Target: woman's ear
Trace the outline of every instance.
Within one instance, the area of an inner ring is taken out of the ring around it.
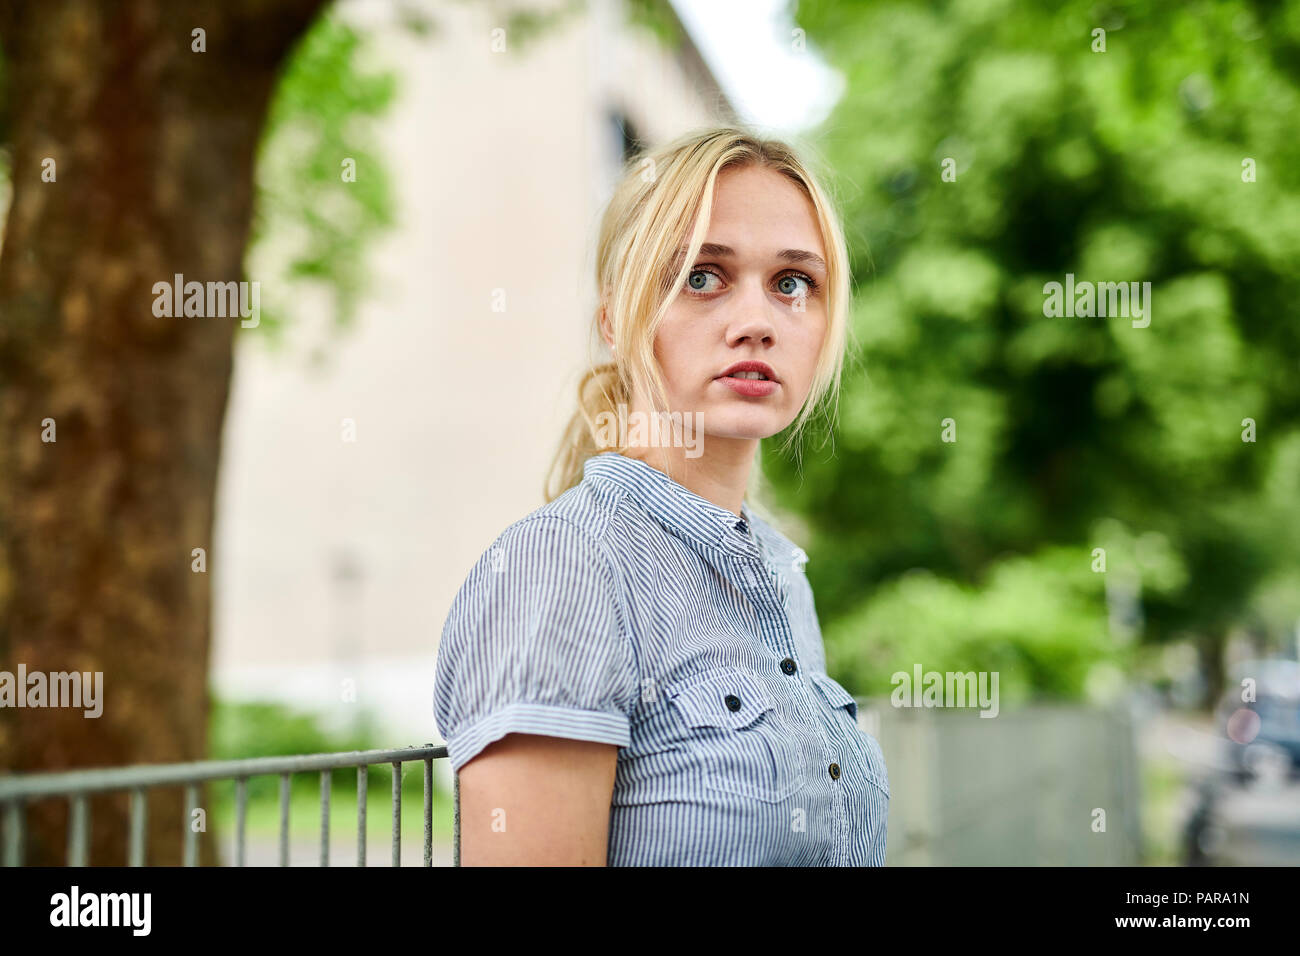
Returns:
[[[602,304],[599,308],[598,317],[598,324],[601,336],[612,352],[616,352],[616,349],[612,324],[609,319],[606,307]]]

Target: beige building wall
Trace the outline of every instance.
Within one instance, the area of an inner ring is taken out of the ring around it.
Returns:
[[[659,142],[694,126],[731,119],[729,108],[693,46],[674,56],[645,31],[628,25],[618,3],[597,0],[524,51],[492,52],[492,19],[483,4],[424,3],[440,30],[425,38],[406,33],[391,17],[392,6],[359,0],[340,10],[369,26],[376,63],[399,74],[400,100],[384,122],[379,150],[394,183],[399,223],[372,251],[373,284],[352,329],[339,335],[309,317],[294,325],[286,352],[274,355],[253,332],[241,332],[223,450],[217,530],[211,562],[215,592],[214,684],[219,695],[238,698],[273,698],[309,707],[344,725],[364,706],[383,718],[398,745],[436,740],[431,705],[436,646],[450,602],[475,559],[505,526],[543,503],[542,484],[587,353],[596,227],[622,153],[608,111],[621,110],[648,142]],[[344,441],[344,419],[354,422],[356,441]]]

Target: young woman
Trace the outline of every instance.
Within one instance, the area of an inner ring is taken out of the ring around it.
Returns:
[[[854,698],[826,674],[824,649],[801,550],[749,507],[759,442],[795,424],[791,439],[838,386],[845,345],[849,284],[843,231],[824,191],[790,147],[734,127],[690,134],[630,164],[603,218],[598,242],[596,327],[613,359],[590,370],[579,389],[579,406],[557,456],[547,504],[507,528],[473,568],[453,603],[442,635],[434,694],[436,722],[459,778],[462,865],[883,865],[890,785],[878,741],[857,728]]]

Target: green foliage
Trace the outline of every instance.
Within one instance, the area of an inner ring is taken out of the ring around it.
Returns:
[[[540,41],[564,25],[578,18],[588,8],[587,0],[562,0],[564,2],[549,6],[503,8],[501,26],[506,31],[506,51],[517,54],[528,51]]]
[[[273,702],[238,702],[217,700],[213,706],[211,725],[211,743],[212,759],[237,759],[363,749],[375,744],[369,721],[363,717],[358,729],[341,734],[328,732],[321,727],[316,717]]]
[[[352,320],[368,271],[364,256],[371,239],[394,221],[390,180],[377,148],[375,120],[385,113],[396,96],[396,80],[391,73],[361,71],[364,44],[357,32],[328,13],[315,22],[292,55],[271,103],[257,162],[255,219],[249,254],[263,288],[263,325],[272,338],[283,332],[284,323],[316,306],[310,292],[321,289],[330,295],[335,322],[344,327]],[[343,181],[343,160],[355,160],[355,181]]]
[[[625,7],[628,18],[631,23],[646,30],[668,49],[677,50],[683,39],[681,26],[668,0],[625,0]]]
[[[215,700],[209,725],[210,759],[219,760],[385,749],[403,746],[380,734],[369,714],[362,710],[355,728],[340,732],[324,729],[316,716],[271,702],[236,702]],[[264,839],[280,833],[279,775],[250,776],[247,783],[246,830],[251,836]],[[293,773],[290,788],[290,835],[296,840],[314,840],[319,833],[320,777],[319,771]],[[369,766],[366,773],[368,818],[372,854],[386,854],[383,844],[391,825],[392,765],[386,763]],[[330,772],[331,833],[350,842],[356,835],[358,771],[353,767]],[[424,763],[418,760],[401,765],[402,825],[408,843],[416,839],[423,825]],[[234,831],[236,812],[234,786],[229,780],[209,784],[213,824],[220,834]],[[451,796],[443,790],[435,773],[432,797],[435,833],[440,840],[450,838]]]
[[[764,457],[765,473],[814,529],[810,569],[831,657],[863,686],[886,688],[889,673],[918,660],[933,670],[1001,666],[1004,686],[1067,698],[1083,692],[1090,666],[1117,660],[1101,575],[1089,570],[1093,548],[1122,549],[1129,540],[1163,541],[1164,569],[1141,571],[1142,640],[1158,643],[1188,631],[1219,636],[1237,622],[1280,627],[1278,588],[1300,559],[1300,326],[1292,318],[1300,293],[1300,13],[1284,4],[1234,2],[1179,5],[1065,3],[1046,5],[979,0],[858,4],[803,0],[796,16],[813,44],[847,77],[847,92],[817,140],[837,176],[858,291],[852,321],[862,352],[847,369],[833,448],[806,449],[802,462]],[[1078,280],[1152,283],[1151,325],[1134,329],[1128,318],[1052,318],[1044,316],[1044,283]],[[955,420],[957,442],[940,441],[942,420]],[[955,160],[956,182],[940,178],[945,158]],[[1256,422],[1257,441],[1241,440],[1246,417]],[[1106,29],[1106,52],[1092,52],[1097,27]],[[1256,595],[1271,595],[1268,614],[1254,612]],[[1256,182],[1242,181],[1246,158],[1256,163]]]
[[[917,569],[891,580],[856,610],[837,619],[826,632],[832,663],[860,693],[886,695],[893,689],[889,676],[899,671],[911,676],[916,663],[925,671],[999,671],[999,695],[1004,706],[1038,695],[1081,697],[1093,668],[1123,659],[1107,633],[1101,576],[1088,571],[1088,557],[1075,549],[1051,549],[1032,558],[1010,558],[994,563],[976,588]]]
[[[324,730],[314,715],[299,712],[278,703],[262,702],[235,702],[218,700],[214,703],[210,724],[210,760],[227,760],[392,748],[393,742],[379,740],[368,715],[363,713],[355,729],[340,733]],[[277,776],[250,777],[248,789],[250,799],[268,799],[279,793]],[[294,793],[319,793],[319,772],[293,774],[291,786]],[[385,764],[370,767],[368,787],[386,792],[391,785],[391,767]],[[331,772],[331,787],[356,789],[356,769],[340,769]]]

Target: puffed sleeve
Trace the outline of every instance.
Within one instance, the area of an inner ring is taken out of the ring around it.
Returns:
[[[447,743],[451,767],[455,772],[492,742],[512,732],[630,745],[630,713],[639,688],[636,665],[608,557],[591,534],[559,516],[539,515],[525,518],[508,528],[476,563],[451,605],[438,650],[433,701],[437,729]]]

